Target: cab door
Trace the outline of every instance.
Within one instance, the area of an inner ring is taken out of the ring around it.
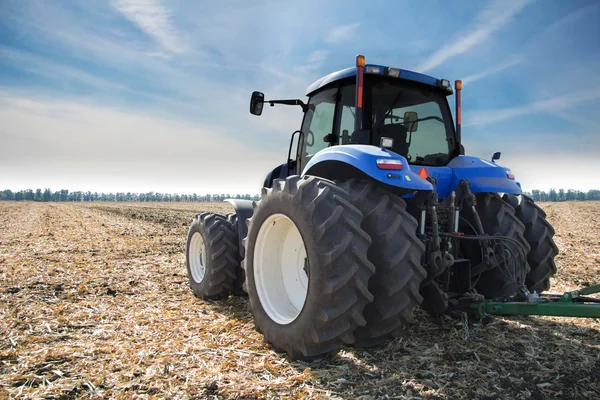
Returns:
[[[316,153],[330,145],[330,140],[327,140],[334,131],[334,123],[338,88],[332,88],[320,92],[309,99],[308,109],[304,117],[301,130],[303,134],[298,147],[297,162],[297,173],[300,174],[306,165]]]

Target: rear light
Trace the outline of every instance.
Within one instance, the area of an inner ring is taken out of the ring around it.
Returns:
[[[513,180],[515,180],[515,178],[514,174],[512,174],[511,170],[506,170],[506,174],[508,179]]]
[[[377,159],[376,162],[378,168],[384,170],[402,170],[403,166],[403,165],[402,161],[394,159]]]

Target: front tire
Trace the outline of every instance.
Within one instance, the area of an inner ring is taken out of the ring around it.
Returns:
[[[287,352],[292,359],[311,359],[338,351],[342,345],[354,343],[354,329],[367,323],[362,314],[365,305],[374,299],[368,289],[368,281],[376,270],[366,256],[371,239],[361,228],[362,214],[349,200],[349,194],[330,181],[310,176],[292,176],[282,180],[275,180],[271,188],[263,188],[261,201],[256,205],[244,243],[246,254],[243,262],[249,298],[257,329],[276,350]]]
[[[197,297],[204,299],[217,299],[228,296],[233,287],[233,282],[236,277],[235,270],[239,263],[237,254],[238,250],[237,234],[225,216],[219,214],[201,213],[194,218],[188,232],[186,247],[186,265],[190,288]]]

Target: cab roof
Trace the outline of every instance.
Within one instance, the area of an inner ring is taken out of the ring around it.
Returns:
[[[440,80],[430,76],[407,70],[392,68],[384,66],[371,64],[367,64],[365,67],[365,75],[390,75],[388,71],[392,69],[400,72],[398,78],[418,82],[440,88]],[[313,83],[307,88],[306,95],[309,96],[316,91],[333,82],[350,77],[356,76],[357,67],[352,67],[334,72],[319,79]],[[451,94],[451,92],[446,94]]]

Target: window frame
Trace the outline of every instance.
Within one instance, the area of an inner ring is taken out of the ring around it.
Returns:
[[[335,101],[331,129],[330,134],[334,135],[339,126],[338,121],[338,117],[340,104],[339,99],[341,84],[335,84],[335,85],[323,87],[317,92],[313,93],[313,95],[309,97],[307,104],[311,104],[312,99],[328,91],[333,90],[333,96],[335,96]],[[304,160],[304,155],[306,152],[306,134],[303,129],[307,118],[307,112],[305,112],[303,116],[301,124],[302,140],[302,145],[297,147],[297,156],[296,154],[297,164],[300,166],[299,171],[304,169],[309,160]],[[326,146],[319,151],[325,149],[335,144],[329,142]],[[315,136],[314,140],[317,140]]]

